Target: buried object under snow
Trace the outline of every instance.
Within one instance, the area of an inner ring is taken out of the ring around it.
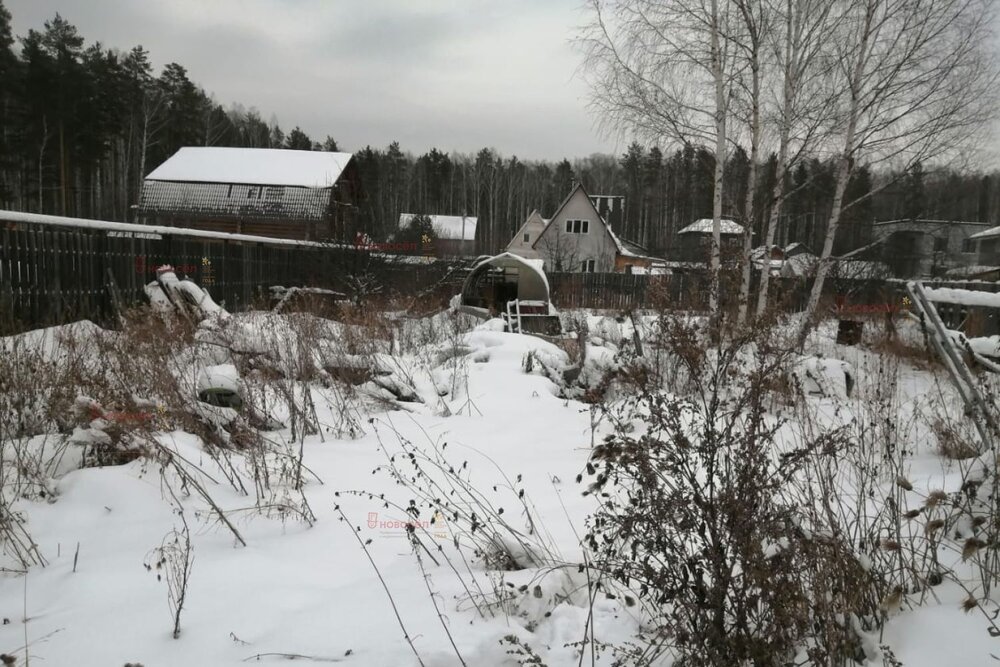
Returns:
[[[217,304],[207,292],[191,280],[179,280],[172,266],[164,265],[157,269],[157,280],[149,283],[144,287],[144,291],[155,309],[165,312],[176,311],[200,321],[210,316],[224,317],[229,314]]]
[[[850,364],[841,360],[824,358],[816,356],[803,356],[798,359],[793,366],[790,373],[804,394],[820,395],[833,398],[847,398],[851,396],[854,385],[854,370]]]
[[[238,410],[242,407],[242,399],[239,389],[239,380],[235,366],[228,364],[204,367],[199,374],[197,383],[198,399],[203,402],[216,407],[223,407]]]

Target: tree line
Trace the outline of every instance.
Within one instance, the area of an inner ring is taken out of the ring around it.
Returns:
[[[233,146],[335,151],[339,148],[332,136],[318,142],[297,126],[287,133],[275,120],[265,121],[259,111],[236,104],[222,105],[191,80],[182,64],[170,63],[155,73],[147,51],[138,45],[126,51],[87,43],[72,24],[59,15],[17,40],[12,33],[10,14],[0,1],[0,208],[131,222],[143,177],[183,146]],[[619,235],[646,247],[651,254],[670,257],[676,232],[697,218],[714,217],[716,152],[706,137],[689,137],[678,143],[675,136],[663,131],[640,133],[620,156],[597,154],[575,159],[529,161],[486,147],[475,153],[451,153],[435,149],[415,156],[394,141],[384,148],[366,147],[353,151],[364,193],[358,223],[373,239],[393,236],[401,213],[478,216],[477,247],[483,253],[502,249],[534,208],[548,218],[577,181],[592,194],[624,195],[627,208]],[[727,186],[720,191],[719,215],[747,223],[757,244],[769,237],[768,220],[778,208],[772,242],[802,242],[819,253],[827,236],[838,179],[836,157],[824,156],[819,145],[781,166],[780,150],[754,149],[735,132],[720,167]],[[843,210],[832,251],[838,254],[869,242],[873,220],[912,217],[996,221],[1000,208],[997,173],[970,173],[942,167],[924,172],[918,159],[903,169],[861,161],[851,167],[845,190],[848,201],[857,202]],[[780,171],[782,197],[773,198]]]
[[[925,187],[923,165],[953,165],[982,143],[996,114],[998,63],[993,28],[997,9],[995,0],[739,0],[588,0],[588,17],[576,40],[586,56],[582,70],[590,85],[592,104],[607,131],[639,135],[660,145],[708,147],[717,158],[711,166],[712,221],[710,306],[718,313],[721,223],[728,202],[743,196],[738,324],[767,309],[769,272],[763,272],[752,309],[750,250],[756,241],[771,245],[780,232],[782,218],[802,191],[820,186],[830,194],[818,250],[820,257],[799,339],[804,342],[838,247],[853,241],[850,220],[862,206],[875,208],[874,195],[906,179],[913,193]],[[797,183],[796,172],[818,158],[833,168],[814,170],[813,178]],[[730,156],[743,151],[747,157],[745,171],[726,170]],[[991,195],[980,193],[980,209],[989,209]],[[911,195],[910,204],[917,208],[922,196]],[[774,169],[761,169],[770,155]]]

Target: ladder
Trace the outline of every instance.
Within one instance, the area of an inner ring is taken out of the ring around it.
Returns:
[[[985,400],[976,383],[969,368],[955,343],[955,339],[945,326],[934,304],[935,301],[950,302],[937,295],[929,295],[923,283],[918,281],[909,281],[906,287],[924,323],[929,324],[932,331],[931,339],[938,354],[945,366],[979,432],[982,443],[981,453],[989,451],[996,436],[1000,435],[1000,429],[994,407]],[[997,371],[996,366],[977,355],[966,342],[966,347],[976,360],[984,363],[991,370]],[[977,293],[970,290],[950,290],[956,293]],[[960,334],[962,340],[966,339]]]
[[[520,300],[516,299],[507,302],[507,310],[505,319],[507,324],[507,330],[512,333],[521,333],[522,329],[522,318],[520,310]]]

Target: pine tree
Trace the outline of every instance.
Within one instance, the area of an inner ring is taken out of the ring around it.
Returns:
[[[313,142],[303,130],[297,125],[289,134],[285,140],[283,148],[295,150],[312,150],[313,146]]]

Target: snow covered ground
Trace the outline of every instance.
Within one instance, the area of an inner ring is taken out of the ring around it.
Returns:
[[[591,405],[558,397],[557,385],[537,371],[525,373],[526,355],[566,363],[566,352],[539,338],[500,332],[490,321],[452,341],[431,343],[420,354],[384,356],[385,365],[404,365],[422,402],[408,402],[391,411],[366,401],[357,438],[337,437],[338,405],[318,385],[312,388],[317,421],[326,428],[303,439],[304,497],[316,518],[311,524],[292,513],[260,515],[252,499],[225,482],[227,472],[194,435],[179,430],[155,433],[160,446],[198,467],[198,478],[247,543],[242,547],[198,493],[177,494],[191,533],[193,561],[177,639],[173,638],[166,571],[153,567],[152,551],[183,524],[167,487],[181,489],[175,474],[144,457],[123,465],[73,470],[50,481],[55,497],[15,502],[48,565],[0,575],[0,651],[41,665],[241,665],[250,662],[283,663],[293,658],[358,665],[518,665],[509,636],[516,636],[551,666],[578,665],[588,623],[586,580],[574,569],[529,568],[510,572],[488,571],[482,559],[456,549],[449,517],[424,511],[415,519],[403,511],[413,494],[382,468],[394,454],[405,468],[406,448],[453,465],[485,499],[526,534],[534,521],[534,540],[554,559],[575,564],[583,559],[578,535],[594,505],[574,480],[608,426],[594,423]],[[919,607],[908,600],[894,615],[881,639],[906,666],[986,665],[1000,654],[1000,638],[992,638],[985,615],[960,611],[964,592],[946,583]],[[941,458],[918,417],[950,390],[930,368],[903,362],[893,373],[914,450],[905,470],[915,492],[953,489],[961,482],[960,464]],[[838,361],[805,363],[814,374],[837,377],[830,367],[851,369],[855,400],[886,379],[883,356],[862,348],[836,346],[831,326],[823,326],[810,341],[810,351]],[[613,644],[632,640],[640,625],[632,610],[613,600],[597,599],[592,610],[596,639]],[[614,343],[632,335],[627,324],[591,315],[590,364],[613,364]],[[834,422],[852,410],[842,379],[816,383],[808,404]],[[405,527],[413,520],[429,549],[417,560]],[[290,428],[266,434],[295,449]],[[249,479],[251,467],[240,455],[231,457],[235,468]],[[596,664],[610,665],[613,655],[600,653]]]

